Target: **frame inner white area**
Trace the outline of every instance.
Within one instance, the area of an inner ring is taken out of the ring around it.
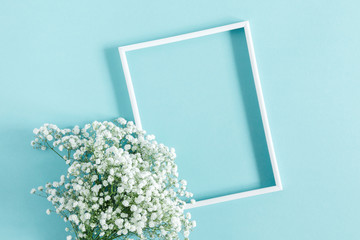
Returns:
[[[139,111],[136,99],[126,54],[129,51],[152,47],[186,40],[224,32],[243,28],[245,33],[246,40],[251,66],[255,87],[261,115],[262,122],[264,130],[271,163],[271,166],[275,182],[275,186],[268,187],[217,197],[199,201],[193,204],[187,204],[186,209],[202,206],[213,204],[221,202],[253,196],[267,193],[282,190],[282,186],[279,173],[276,159],[268,121],[261,87],[259,77],[249,25],[248,21],[236,23],[209,29],[176,36],[157,40],[119,47],[119,50],[128,90],[133,112],[135,121],[137,127],[142,128]]]

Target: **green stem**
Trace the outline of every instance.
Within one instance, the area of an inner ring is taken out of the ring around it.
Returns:
[[[55,150],[54,150],[53,146],[52,148],[46,140],[45,142],[50,149],[55,152],[58,156],[64,160],[64,158]]]

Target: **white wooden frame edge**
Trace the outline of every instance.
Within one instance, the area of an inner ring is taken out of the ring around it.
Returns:
[[[258,100],[265,134],[275,182],[275,186],[268,187],[247,191],[198,201],[193,204],[188,204],[184,207],[188,209],[233,200],[267,193],[279,191],[283,189],[276,159],[267,115],[261,86],[258,71],[251,34],[248,20],[236,23],[213,28],[166,38],[150,41],[124,46],[118,48],[120,56],[128,90],[136,126],[142,130],[142,127],[137,103],[131,77],[126,55],[126,52],[135,50],[167,44],[190,39],[214,34],[237,29],[244,28],[245,34],[252,70]]]

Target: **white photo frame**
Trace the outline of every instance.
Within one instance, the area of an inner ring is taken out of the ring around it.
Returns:
[[[232,200],[279,191],[282,190],[282,186],[274,149],[269,125],[261,86],[258,71],[251,34],[248,20],[236,23],[185,34],[175,36],[146,42],[123,46],[118,48],[121,59],[123,69],[128,90],[131,104],[136,126],[142,130],[142,126],[139,111],[132,81],[128,63],[126,53],[130,51],[162,45],[210,35],[229,31],[243,28],[244,29],[247,46],[249,54],[253,77],[262,121],[269,154],[274,178],[275,182],[275,186],[266,187],[248,191],[216,197],[198,201],[193,204],[190,203],[186,205],[186,209],[209,205]]]

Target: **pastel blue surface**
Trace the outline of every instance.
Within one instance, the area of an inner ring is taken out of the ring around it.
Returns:
[[[29,144],[32,138],[32,129],[48,121],[64,127],[96,120],[110,120],[120,115],[132,119],[132,114],[117,50],[119,46],[185,33],[245,20],[250,21],[258,66],[280,171],[284,186],[284,191],[190,210],[199,225],[190,237],[198,240],[227,239],[292,239],[296,240],[311,239],[360,239],[359,225],[360,143],[359,106],[360,70],[358,66],[360,52],[358,27],[360,22],[358,1],[255,1],[215,0],[183,1],[159,0],[135,1],[111,0],[102,2],[81,0],[72,2],[0,0],[0,159],[1,163],[0,186],[0,238],[6,240],[36,240],[65,239],[64,224],[57,216],[46,216],[45,211],[49,206],[46,201],[29,195],[30,188],[55,179],[66,169],[52,154],[33,150]],[[231,114],[243,123],[236,131],[243,129],[244,150],[250,156],[251,134],[260,128],[244,130],[248,120],[240,111],[244,98],[240,87],[227,95],[219,86],[218,78],[227,73],[226,79],[234,79],[237,73],[230,71],[235,67],[223,62],[208,83],[203,77],[196,84],[203,84],[213,94],[219,94],[219,104],[226,102],[240,109]],[[170,98],[169,104],[174,104],[175,96],[191,89],[188,84],[181,90],[177,80],[184,72],[170,64],[184,63],[187,71],[193,72],[203,67],[194,53],[189,59],[186,45],[180,45],[161,53],[154,51],[134,53],[130,58],[133,67],[156,54],[169,54],[184,48],[178,59],[167,63],[174,76],[160,76],[173,80],[164,83],[169,92],[159,95]],[[214,176],[213,189],[196,189],[203,197],[235,191],[242,188],[271,184],[271,176],[262,181],[258,176],[259,168],[253,160],[247,163],[248,171],[244,171],[234,157],[223,167],[241,172],[230,189],[222,189],[229,179]],[[230,36],[221,35],[208,39],[198,50],[206,56],[217,53],[226,57],[234,53]],[[155,95],[160,79],[155,78],[156,72],[148,69],[149,82],[134,83],[140,98],[146,98],[146,92],[140,89],[143,84],[148,84],[150,97]],[[146,115],[146,104],[141,107],[145,127],[156,129],[154,115]],[[193,176],[188,173],[196,188],[200,188],[202,175]],[[226,43],[223,47],[209,51],[207,45]],[[229,114],[232,109],[223,109],[217,104],[216,110]],[[170,133],[161,137],[170,142],[175,138]],[[191,169],[179,162],[183,173]],[[183,146],[175,147],[180,157]],[[160,59],[146,66],[162,64]],[[199,70],[199,75],[206,77],[207,73]],[[244,185],[236,185],[243,177]],[[145,74],[134,69],[133,74]],[[177,112],[172,119],[179,121]],[[211,64],[209,57],[203,64]],[[216,104],[211,97],[205,99]],[[268,173],[266,166],[261,172]],[[185,109],[191,109],[188,102]]]

